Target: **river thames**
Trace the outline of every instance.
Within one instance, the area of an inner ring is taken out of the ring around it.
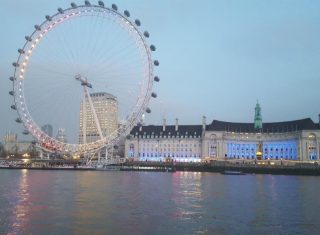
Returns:
[[[173,173],[105,171],[98,172],[87,171],[0,170],[0,234],[157,234],[292,234],[317,234],[320,230],[320,217],[319,213],[320,203],[320,178],[312,176],[246,175],[235,176],[216,173],[177,172]]]

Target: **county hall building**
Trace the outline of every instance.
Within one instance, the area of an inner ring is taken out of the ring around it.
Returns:
[[[309,118],[291,121],[266,123],[262,123],[261,110],[259,103],[256,104],[254,123],[238,123],[214,120],[209,124],[206,123],[206,118],[203,116],[202,125],[179,125],[177,118],[175,125],[167,125],[165,118],[162,125],[135,126],[125,141],[125,152],[127,159],[135,161],[164,161],[187,162],[198,162],[222,159],[239,159],[288,160],[311,161],[318,160],[320,153],[320,128],[319,123],[315,123]]]

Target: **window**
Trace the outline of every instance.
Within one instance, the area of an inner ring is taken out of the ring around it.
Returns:
[[[312,133],[311,132],[308,136],[307,146],[308,156],[309,160],[316,160],[318,159],[317,152],[317,142],[316,135]]]

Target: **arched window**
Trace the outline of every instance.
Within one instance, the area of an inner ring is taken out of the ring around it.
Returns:
[[[134,144],[131,143],[129,146],[129,150],[128,155],[130,157],[134,157]]]

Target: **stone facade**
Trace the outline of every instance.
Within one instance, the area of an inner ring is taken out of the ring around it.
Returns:
[[[125,143],[125,155],[128,159],[138,161],[162,161],[193,162],[208,161],[218,159],[259,159],[311,161],[319,160],[320,152],[320,127],[318,123],[314,123],[309,117],[305,119],[285,122],[264,123],[262,129],[254,129],[254,123],[237,123],[225,122],[214,120],[211,124],[207,125],[204,118],[202,125],[173,125],[166,125],[166,121],[162,126],[145,126],[135,127],[131,132]]]

